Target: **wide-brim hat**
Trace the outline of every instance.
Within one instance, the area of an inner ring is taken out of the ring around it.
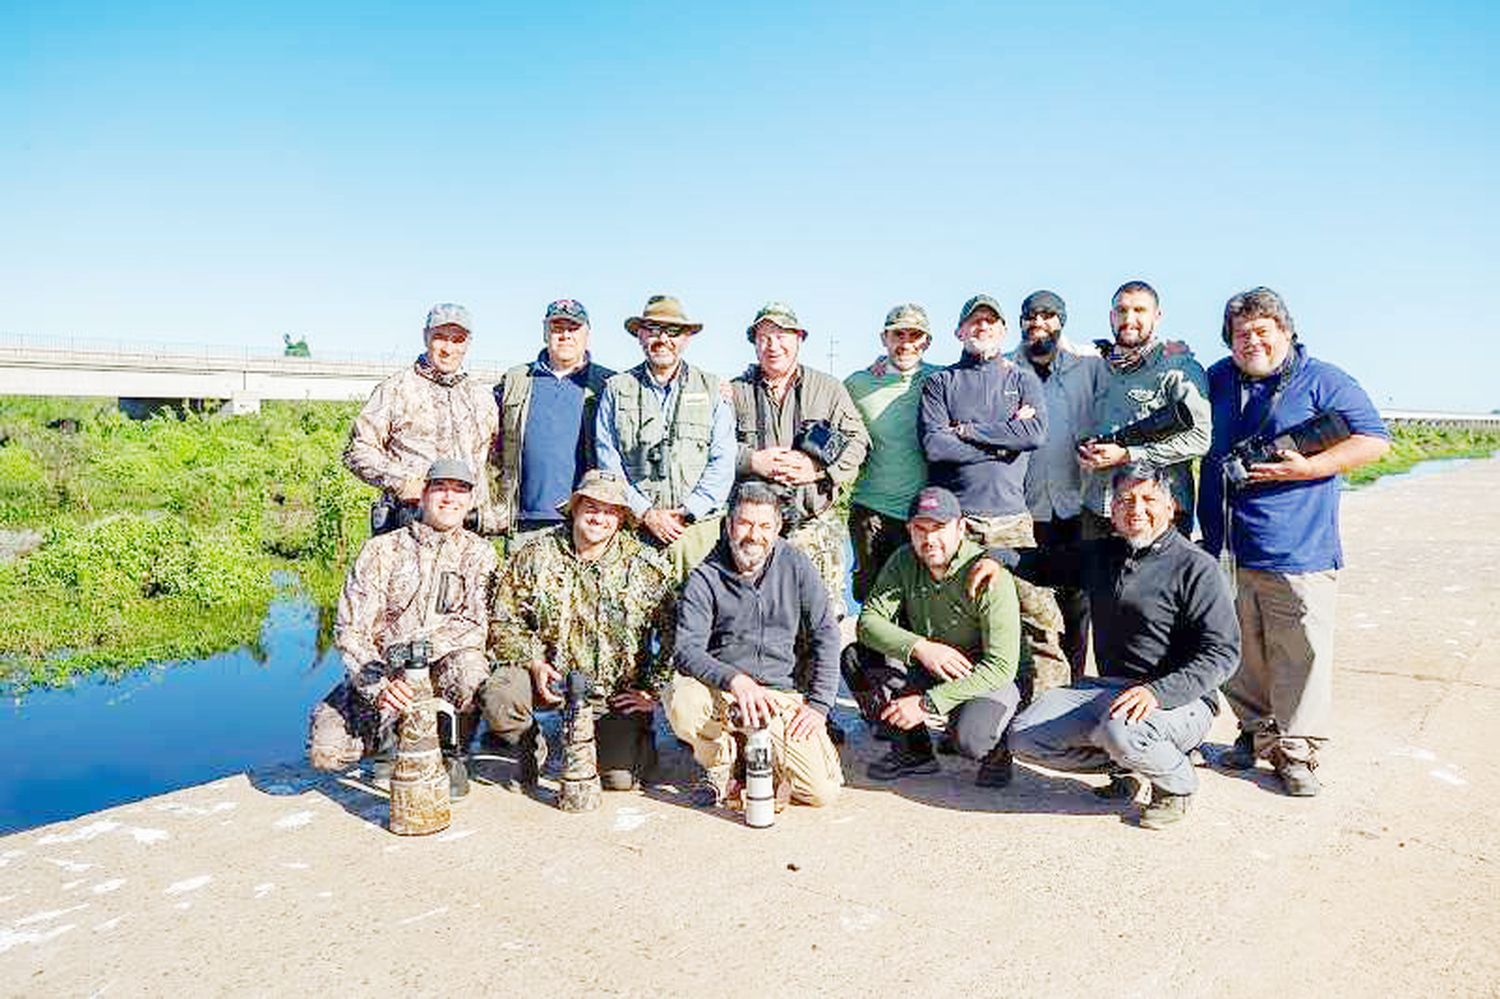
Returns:
[[[630,508],[624,478],[615,473],[599,469],[588,470],[568,498],[557,505],[558,512],[565,517],[570,517],[574,501],[582,495],[600,502],[618,507],[622,510],[622,521],[628,525],[634,525],[634,515]]]
[[[635,334],[639,326],[648,322],[660,325],[676,327],[694,334],[702,329],[702,324],[693,322],[688,319],[680,301],[675,297],[664,295],[653,295],[648,299],[640,316],[633,316],[626,319],[624,325],[628,332]]]

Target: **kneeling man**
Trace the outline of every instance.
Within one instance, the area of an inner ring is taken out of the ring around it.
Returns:
[[[1134,797],[1136,774],[1151,784],[1151,799],[1139,815],[1142,827],[1157,829],[1182,818],[1199,781],[1187,754],[1201,743],[1218,709],[1217,688],[1234,672],[1240,656],[1240,633],[1230,594],[1214,560],[1172,528],[1175,509],[1168,472],[1155,466],[1134,462],[1121,466],[1111,478],[1111,521],[1117,536],[1043,554],[1025,551],[1014,571],[1044,585],[1082,585],[1091,601],[1095,654],[1100,676],[1045,692],[1014,720],[1009,744],[1017,758],[1060,770],[1110,773],[1110,783],[1098,791],[1105,797]]]
[[[1002,738],[1020,700],[1015,681],[1020,649],[1020,621],[1017,594],[1009,578],[1000,578],[973,598],[965,591],[969,569],[984,551],[966,536],[960,505],[954,494],[940,487],[922,488],[911,504],[907,528],[910,544],[900,548],[884,565],[858,619],[858,641],[843,653],[843,672],[869,722],[884,722],[904,731],[886,756],[871,763],[868,776],[881,781],[939,769],[927,725],[928,717],[942,717],[960,754],[981,761],[977,784],[997,788],[1010,783],[1011,760]]]
[[[670,676],[674,604],[667,561],[631,531],[620,529],[632,520],[623,476],[591,469],[558,509],[567,520],[519,548],[499,577],[492,606],[490,650],[496,666],[481,698],[489,729],[503,741],[521,746],[519,784],[535,785],[547,751],[532,708],[559,708],[561,680],[576,669],[591,679],[599,773],[604,789],[630,790],[656,762],[652,723],[657,691]]]
[[[749,479],[734,488],[723,538],[708,558],[687,576],[678,611],[675,662],[680,673],[669,693],[667,711],[672,730],[690,745],[705,774],[693,795],[693,804],[708,808],[723,801],[738,750],[728,709],[735,704],[741,726],[768,728],[778,786],[788,789],[790,800],[809,805],[829,804],[844,781],[837,751],[827,733],[826,720],[835,700],[839,676],[839,633],[823,581],[808,557],[780,539],[780,497],[765,483]],[[807,691],[795,689],[798,647],[805,647],[810,658]]]
[[[413,690],[394,669],[392,652],[419,640],[426,643],[435,694],[450,703],[458,713],[460,745],[443,747],[454,794],[466,793],[467,780],[460,754],[477,725],[476,695],[490,671],[484,653],[488,597],[497,562],[493,546],[461,526],[472,508],[476,477],[465,461],[448,458],[431,463],[420,499],[420,518],[395,531],[370,538],[361,549],[345,583],[336,614],[335,642],[346,668],[346,678],[312,710],[308,750],[312,767],[337,771],[378,750],[376,778],[388,777],[397,721],[413,702]]]

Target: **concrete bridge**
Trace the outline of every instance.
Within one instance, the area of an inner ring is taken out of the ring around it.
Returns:
[[[385,800],[360,780],[312,774],[292,762],[0,838],[0,995],[313,994],[743,995],[1304,996],[1494,996],[1500,993],[1500,773],[1493,748],[1500,715],[1500,541],[1493,529],[1500,459],[1361,488],[1343,499],[1347,568],[1340,579],[1333,739],[1324,754],[1322,797],[1292,800],[1276,792],[1272,774],[1201,770],[1203,786],[1185,823],[1155,834],[1121,820],[1128,810],[1087,793],[1100,780],[1023,767],[1006,791],[976,789],[973,764],[945,756],[942,773],[877,785],[863,771],[880,749],[840,706],[852,735],[842,754],[851,786],[830,809],[789,808],[770,831],[749,829],[730,813],[694,811],[682,799],[691,770],[678,747],[663,744],[664,779],[643,792],[607,793],[600,811],[575,816],[497,786],[512,764],[486,756],[449,832],[404,840],[384,830]],[[1212,760],[1235,735],[1227,710],[1218,717],[1205,752]],[[213,704],[232,728],[237,705]]]
[[[380,380],[412,361],[412,355],[374,358],[313,358],[261,355],[218,348],[81,344],[14,338],[0,341],[0,395],[108,397],[145,402],[223,400],[229,413],[255,412],[266,399],[341,401],[365,399]],[[475,377],[491,382],[497,381],[505,368],[497,362],[478,362],[468,367]]]

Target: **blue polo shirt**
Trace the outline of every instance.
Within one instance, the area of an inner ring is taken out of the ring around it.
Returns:
[[[1333,410],[1344,416],[1353,434],[1389,438],[1389,434],[1372,402],[1356,381],[1338,367],[1308,356],[1300,343],[1294,347],[1294,364],[1268,421],[1266,417],[1279,377],[1244,380],[1230,358],[1222,359],[1207,370],[1213,425],[1211,448],[1202,460],[1198,512],[1204,546],[1214,555],[1223,548],[1225,483],[1221,466],[1232,444],[1253,436],[1274,436],[1321,412]],[[1341,476],[1317,480],[1255,485],[1229,490],[1232,546],[1237,563],[1243,568],[1288,573],[1302,573],[1342,568],[1343,560],[1338,525]]]
[[[521,450],[518,522],[557,522],[563,519],[556,505],[567,499],[586,467],[580,448],[580,432],[587,381],[587,365],[564,377],[549,370],[544,353],[531,367],[531,394]]]

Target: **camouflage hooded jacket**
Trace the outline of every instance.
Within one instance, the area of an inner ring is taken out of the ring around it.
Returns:
[[[498,663],[525,666],[536,660],[547,661],[564,674],[576,668],[592,678],[597,690],[611,694],[627,688],[658,689],[670,678],[675,631],[675,599],[670,583],[671,571],[660,555],[627,530],[621,530],[597,562],[580,561],[573,552],[570,523],[565,522],[524,547],[510,559],[495,586],[489,636],[491,657]]]
[[[387,492],[396,493],[405,480],[422,477],[437,458],[461,458],[477,476],[474,498],[481,533],[492,533],[497,529],[489,462],[499,423],[499,412],[491,389],[464,375],[442,378],[425,363],[425,355],[415,363],[380,382],[356,419],[344,455],[344,464],[360,479]]]
[[[337,609],[335,644],[342,656],[349,679],[366,698],[373,701],[386,681],[385,661],[388,647],[423,637],[429,642],[431,662],[458,650],[482,650],[497,559],[492,545],[464,528],[441,532],[417,521],[397,531],[370,539],[362,548],[346,580]]]

